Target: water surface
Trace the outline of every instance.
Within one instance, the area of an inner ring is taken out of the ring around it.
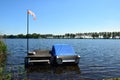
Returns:
[[[24,68],[24,59],[27,54],[26,55],[27,50],[26,39],[6,39],[5,41],[8,47],[8,51],[7,64],[6,72],[8,72],[12,71],[13,74],[18,73],[22,73],[15,78],[17,78],[22,79],[26,77],[29,79],[34,80],[34,79],[39,80],[39,79],[48,80],[52,80],[56,79],[61,80],[61,79],[66,80],[64,79],[74,80],[78,80],[83,78],[88,79],[94,79],[94,80],[98,79],[109,78],[120,77],[120,40],[108,39],[68,39],[30,39],[29,50],[31,51],[35,49],[47,50],[51,50],[53,44],[68,44],[72,45],[76,53],[81,56],[80,61],[81,62],[77,65],[79,66],[71,66],[73,65],[63,66],[52,67],[49,65],[44,65],[34,66],[30,67],[27,69]],[[17,75],[13,75],[14,77]]]

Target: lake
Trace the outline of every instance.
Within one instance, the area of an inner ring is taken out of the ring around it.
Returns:
[[[95,79],[100,80],[104,78],[109,78],[120,77],[120,39],[30,39],[29,42],[29,50],[31,51],[37,49],[46,50],[51,50],[53,44],[68,44],[72,45],[76,53],[81,56],[80,61],[80,63],[76,66],[69,65],[63,66],[51,67],[50,65],[46,65],[30,66],[29,68],[25,69],[24,66],[24,59],[27,54],[26,55],[27,49],[27,40],[25,39],[6,39],[3,41],[5,41],[8,47],[8,53],[6,65],[6,69],[5,73],[11,73],[14,80],[15,78],[22,79],[26,78],[32,80],[41,80],[39,79],[46,80],[62,80],[60,79],[67,80],[77,80],[81,79],[86,80],[92,80],[90,79],[97,80]]]

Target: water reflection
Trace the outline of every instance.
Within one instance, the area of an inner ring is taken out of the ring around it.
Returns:
[[[78,65],[60,65],[56,66],[45,64],[36,64],[38,65],[35,64],[33,65],[31,65],[26,68],[27,79],[33,80],[37,80],[41,79],[48,80],[49,79],[50,80],[54,80],[59,79],[57,80],[65,79],[69,79],[70,77],[74,79],[75,79],[77,75],[80,75],[80,69]]]
[[[61,65],[53,67],[54,74],[80,74],[80,67],[79,69],[78,65]]]
[[[29,66],[25,68],[27,72],[27,74],[36,73],[34,72],[39,73],[47,73],[51,71],[51,65],[47,64],[31,64],[33,65],[29,65]]]

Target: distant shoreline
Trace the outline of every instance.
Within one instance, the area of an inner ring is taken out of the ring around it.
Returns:
[[[26,35],[28,34],[24,34],[10,35],[5,35],[7,34],[2,35],[4,39],[5,38],[10,38],[14,39],[18,38],[22,38],[22,39],[26,38],[30,37],[28,38],[41,39],[120,39],[120,32],[91,32],[89,33],[77,33],[75,34],[71,33],[67,33],[63,35],[59,35],[47,34],[39,34],[35,33],[31,34]]]
[[[80,40],[84,39],[88,40],[86,39],[92,40],[96,40],[94,39],[98,40],[97,39],[100,40],[120,40],[120,38],[113,38],[109,39],[101,38],[95,38],[95,39],[91,38],[27,38],[30,39],[82,39]],[[3,38],[6,39],[28,39],[26,38]]]

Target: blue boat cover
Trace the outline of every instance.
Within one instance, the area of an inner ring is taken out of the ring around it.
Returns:
[[[67,44],[55,44],[54,46],[53,44],[52,51],[53,55],[56,56],[72,56],[76,55],[74,50],[72,46]]]

